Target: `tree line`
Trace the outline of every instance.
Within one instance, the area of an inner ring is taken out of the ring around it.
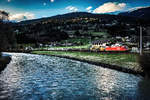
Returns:
[[[16,41],[15,34],[13,31],[12,23],[8,22],[7,20],[9,16],[10,15],[6,12],[2,11],[0,11],[0,15],[2,16],[0,19],[0,52],[5,51],[5,50],[10,48],[14,48],[15,46]]]

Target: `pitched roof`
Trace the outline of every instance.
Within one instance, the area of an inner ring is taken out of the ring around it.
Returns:
[[[96,44],[100,43],[100,44],[108,42],[110,42],[110,40],[95,40],[97,41],[93,41],[92,44]]]

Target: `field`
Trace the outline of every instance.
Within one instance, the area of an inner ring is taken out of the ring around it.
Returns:
[[[34,51],[31,53],[38,54],[52,55],[64,57],[73,58],[80,60],[84,60],[90,62],[102,63],[107,64],[119,66],[126,69],[132,70],[136,72],[142,72],[142,68],[139,66],[138,61],[138,55],[136,54],[119,53],[104,53],[88,52],[70,52],[66,51],[68,52],[62,51]]]

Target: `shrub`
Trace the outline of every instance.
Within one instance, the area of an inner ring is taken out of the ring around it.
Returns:
[[[150,54],[144,54],[139,56],[139,60],[138,60],[140,65],[142,68],[146,76],[148,76],[150,79]]]

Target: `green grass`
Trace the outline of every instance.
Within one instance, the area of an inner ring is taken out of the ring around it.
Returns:
[[[39,54],[54,55],[58,56],[62,56],[76,58],[81,60],[85,60],[89,61],[98,62],[114,65],[120,66],[122,67],[136,71],[142,71],[142,70],[137,61],[138,57],[138,55],[136,54],[132,54],[116,53],[103,53],[87,52],[70,52],[66,51],[68,52],[62,51],[34,51],[31,53]]]
[[[57,50],[60,49],[84,49],[88,50],[89,49],[91,45],[89,44],[85,45],[77,46],[55,46],[48,49],[52,49]],[[44,47],[42,48],[40,48],[40,50],[45,49],[46,50],[48,48]],[[38,47],[38,49],[39,49],[39,48]]]
[[[94,36],[99,36],[109,34],[106,32],[92,32],[91,34]]]
[[[51,48],[62,48],[66,49],[64,48],[69,49],[88,49],[90,46],[90,44],[86,44],[88,45],[75,46],[62,46],[58,47],[60,46],[54,47]]]
[[[91,39],[85,38],[72,38],[70,39],[61,41],[61,43],[67,43],[65,42],[70,43],[81,45],[82,43],[82,45],[86,45],[89,44],[90,40]]]
[[[83,45],[90,44],[88,43],[95,40],[90,40],[90,38],[84,37],[86,38],[73,37],[75,38],[71,38],[67,40],[62,40],[61,43],[67,43],[65,42],[77,44],[79,45],[82,44]],[[110,35],[106,32],[89,32],[88,34],[92,35],[93,36],[105,36],[103,37],[107,36],[106,37]]]

